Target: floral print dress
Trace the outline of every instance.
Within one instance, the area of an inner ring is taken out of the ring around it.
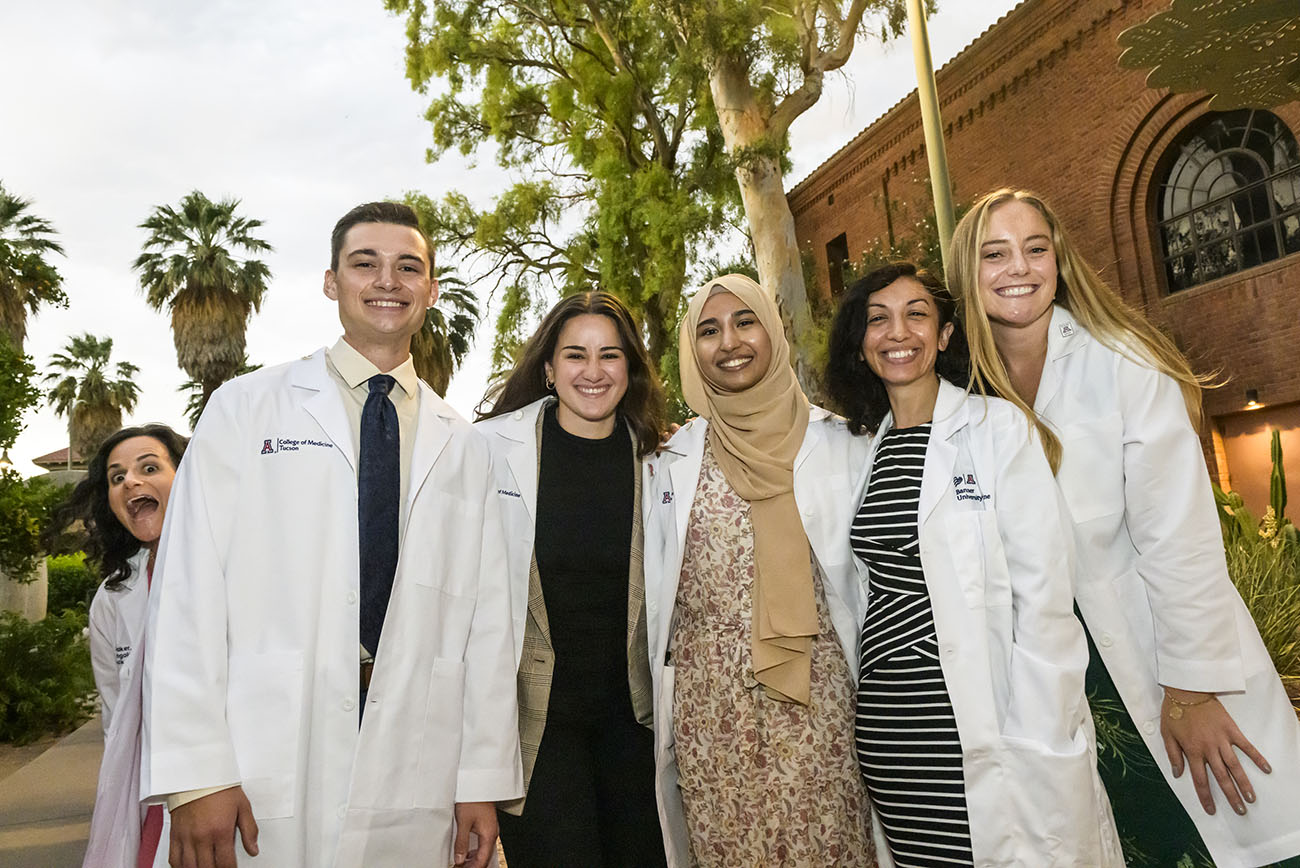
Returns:
[[[751,596],[754,571],[753,537],[749,504],[733,491],[707,447],[688,527],[684,561],[676,598],[676,625],[669,649],[675,669],[673,720],[677,762],[693,863],[702,866],[836,866],[840,868],[869,868],[876,865],[866,793],[857,767],[853,737],[854,687],[848,664],[833,628],[815,564],[814,576],[820,631],[812,649],[810,705],[773,700],[755,680],[751,660]]]

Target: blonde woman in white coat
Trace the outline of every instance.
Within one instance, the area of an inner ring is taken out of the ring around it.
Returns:
[[[877,828],[894,865],[1044,865],[1085,867],[1123,865],[1094,761],[1083,681],[1087,658],[1084,632],[1072,612],[1069,531],[1031,420],[1007,402],[968,395],[947,379],[965,380],[965,344],[954,330],[952,299],[937,279],[906,262],[874,270],[847,291],[832,326],[827,384],[858,433],[874,430],[871,459],[858,484],[851,547],[869,590],[862,630],[856,729],[858,756],[878,820]]]
[[[650,674],[647,653],[640,504],[641,460],[660,444],[665,400],[631,313],[615,296],[599,290],[567,296],[552,308],[522,351],[513,370],[489,397],[493,405],[476,424],[500,465],[510,468],[515,492],[503,514],[509,544],[521,746],[525,798],[499,806],[500,836],[510,868],[545,868],[578,865],[600,868],[655,868],[666,863],[655,797]]]
[[[89,643],[96,686],[100,695],[105,744],[85,861],[86,868],[148,868],[167,865],[169,823],[163,805],[141,806],[139,793],[143,644],[154,560],[174,475],[188,441],[168,427],[156,424],[122,429],[106,438],[89,463],[87,475],[60,510],[60,520],[82,519],[89,533],[88,550],[98,562],[103,583],[94,596],[89,611]]]
[[[953,287],[965,310],[976,384],[1021,404],[1050,426],[1049,453],[1059,460],[1058,482],[1071,512],[1079,558],[1075,598],[1099,655],[1089,673],[1090,695],[1117,691],[1116,707],[1132,719],[1118,721],[1141,740],[1160,771],[1122,773],[1135,759],[1103,766],[1123,839],[1157,865],[1197,855],[1196,835],[1219,867],[1264,865],[1300,853],[1300,727],[1257,630],[1229,578],[1199,437],[1201,382],[1172,343],[1110,290],[1079,256],[1046,203],[1029,192],[1006,189],[982,197],[958,226],[954,243]]]
[[[648,471],[645,500],[647,621],[655,701],[655,729],[659,795],[673,866],[875,866],[866,798],[846,734],[852,722],[852,685],[860,592],[847,545],[852,483],[847,469],[862,466],[868,444],[848,434],[843,421],[809,404],[795,381],[776,303],[751,279],[729,274],[707,283],[692,300],[680,331],[683,395],[700,417],[680,429]]]

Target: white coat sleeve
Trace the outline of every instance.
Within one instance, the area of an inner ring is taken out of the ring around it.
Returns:
[[[995,443],[1001,457],[995,497],[999,535],[1009,573],[1012,596],[1011,692],[1004,732],[1008,736],[1032,739],[1059,753],[1069,752],[1074,744],[1083,698],[1088,655],[1084,631],[1073,610],[1072,564],[1073,542],[1066,508],[1036,434],[1028,428],[1018,411],[1011,424],[998,432]]]
[[[476,601],[465,654],[465,693],[462,743],[455,796],[455,802],[501,801],[522,797],[523,791],[517,712],[516,660],[510,599],[508,545],[502,522],[499,487],[510,490],[493,463],[488,460],[484,491],[483,524]]]
[[[1180,389],[1172,378],[1121,357],[1116,375],[1123,419],[1123,454],[1126,527],[1137,554],[1136,570],[1143,580],[1153,615],[1156,645],[1157,680],[1163,685],[1197,691],[1234,691],[1244,689],[1244,677],[1232,595],[1236,593],[1227,572],[1221,534],[1200,441],[1190,423]]]
[[[90,653],[94,680],[101,699],[102,726],[106,734],[109,730],[111,719],[119,697],[120,682],[116,657],[116,645],[114,635],[115,605],[110,596],[114,593],[101,584],[91,602],[88,621]]]
[[[228,386],[213,393],[173,482],[155,569],[146,646],[144,693],[142,798],[236,783],[239,775],[226,718],[227,668],[227,595],[225,565],[243,472],[238,445],[247,440],[239,435],[237,394]]]

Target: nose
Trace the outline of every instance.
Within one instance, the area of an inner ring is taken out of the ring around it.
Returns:
[[[399,285],[398,276],[395,263],[382,263],[377,271],[376,280],[376,286],[381,289],[390,290],[396,289]]]
[[[1024,274],[1028,272],[1028,265],[1027,260],[1022,251],[1018,250],[1012,250],[1008,259],[1008,272],[1014,274]]]
[[[904,340],[908,337],[908,332],[903,317],[890,317],[887,327],[887,337],[898,342]]]
[[[739,342],[736,330],[729,324],[725,324],[720,328],[719,335],[719,348],[723,350],[730,350],[735,348]]]

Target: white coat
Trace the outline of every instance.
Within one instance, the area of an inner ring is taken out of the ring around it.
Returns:
[[[1104,662],[1142,737],[1220,868],[1263,865],[1300,853],[1300,726],[1254,624],[1227,573],[1221,535],[1200,442],[1189,421],[1180,389],[1172,378],[1104,346],[1059,305],[1052,312],[1046,359],[1034,408],[1061,439],[1064,452],[1058,480],[1073,520],[1080,565],[1076,580],[1076,600]],[[1162,686],[1216,692],[1246,738],[1265,756],[1274,770],[1268,776],[1239,755],[1258,797],[1245,816],[1237,816],[1216,791],[1217,813],[1208,816],[1197,799],[1189,772],[1174,780],[1160,732]]]
[[[688,868],[689,844],[677,773],[672,715],[674,667],[665,663],[672,630],[677,589],[685,552],[684,545],[705,448],[707,421],[696,418],[681,428],[656,460],[647,463],[644,475],[645,568],[648,640],[653,684],[657,795],[670,868]],[[794,493],[810,545],[823,579],[823,588],[832,622],[852,672],[856,678],[863,592],[853,567],[849,536],[853,514],[853,479],[867,460],[868,438],[851,436],[843,420],[818,407],[811,407],[808,428],[794,464]]]
[[[155,575],[146,666],[143,792],[152,796],[240,782],[259,825],[260,856],[254,863],[236,846],[241,864],[285,866],[369,866],[450,864],[454,803],[517,798],[521,789],[506,546],[501,528],[498,487],[486,443],[422,382],[398,565],[362,724],[358,732],[358,539],[355,452],[344,400],[319,350],[311,357],[237,378],[213,393],[172,488]]]
[[[88,868],[136,868],[145,806],[141,804],[139,788],[140,776],[141,696],[143,669],[140,661],[148,607],[147,549],[142,549],[129,560],[130,572],[115,591],[101,585],[93,598],[89,613],[90,652],[95,681],[101,700],[101,715],[105,733],[104,748],[84,865]],[[170,818],[166,812],[153,866],[163,868],[167,865]]]
[[[923,470],[918,513],[920,554],[940,652],[940,662],[959,733],[973,856],[975,866],[1124,866],[1104,789],[1097,774],[1090,716],[1084,692],[1087,651],[1083,629],[1074,615],[1070,580],[1072,561],[1068,522],[1047,461],[1025,415],[1006,401],[972,396],[941,379]],[[882,866],[893,865],[877,823],[877,844]],[[888,415],[872,441],[872,454],[893,423]],[[856,503],[860,504],[869,484],[869,464],[857,487]],[[855,559],[865,583],[868,569]]]

